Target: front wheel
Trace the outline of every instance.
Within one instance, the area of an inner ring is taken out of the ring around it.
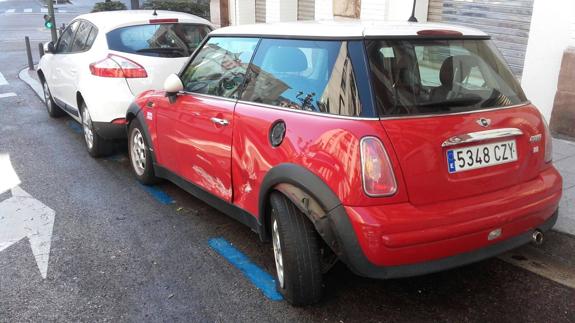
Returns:
[[[320,239],[313,225],[306,216],[299,211],[293,203],[280,193],[274,192],[271,196],[271,205],[272,209],[271,220],[271,230],[277,276],[276,287],[289,303],[296,306],[308,305],[318,302],[322,296],[322,278],[320,244]]]
[[[132,168],[138,180],[142,183],[148,185],[154,184],[158,182],[158,178],[154,175],[153,163],[149,147],[143,132],[143,129],[138,120],[135,120],[130,123],[129,130],[128,144],[129,150],[129,155]]]

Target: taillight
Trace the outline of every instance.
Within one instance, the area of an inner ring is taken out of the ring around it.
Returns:
[[[126,58],[111,54],[103,60],[90,64],[90,70],[93,75],[101,77],[118,78],[147,78],[147,71],[142,66],[135,62]]]
[[[545,139],[545,143],[544,150],[545,148],[544,155],[544,160],[546,163],[550,163],[552,161],[553,157],[553,148],[552,137],[550,132],[548,123],[547,122],[543,116],[540,117],[543,121],[545,130],[545,135],[544,133]]]
[[[177,19],[169,18],[166,18],[162,19],[153,19],[149,20],[149,23],[152,24],[172,23],[178,23],[179,20]]]
[[[361,153],[363,187],[366,194],[373,197],[388,196],[395,194],[397,190],[397,186],[391,162],[387,153],[383,145],[379,139],[374,137],[363,137],[360,145]]]

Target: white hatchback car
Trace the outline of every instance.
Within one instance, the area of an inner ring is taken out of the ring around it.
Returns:
[[[46,54],[40,60],[38,74],[43,86],[46,105],[49,115],[53,117],[63,116],[65,112],[82,124],[88,151],[94,157],[102,156],[110,152],[112,140],[126,137],[125,120],[126,111],[136,95],[148,89],[160,89],[168,75],[178,72],[201,42],[214,27],[207,20],[188,14],[166,11],[138,10],[140,11],[120,11],[93,13],[76,17],[64,31],[56,44],[48,43],[45,47]]]

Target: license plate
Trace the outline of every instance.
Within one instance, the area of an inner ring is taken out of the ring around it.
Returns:
[[[447,150],[448,169],[449,173],[454,173],[497,165],[512,162],[518,159],[515,140],[482,145],[478,145],[474,146],[457,149]]]

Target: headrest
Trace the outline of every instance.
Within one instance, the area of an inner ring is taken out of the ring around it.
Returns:
[[[440,74],[440,80],[442,85],[446,85],[450,86],[453,84],[455,77],[459,81],[466,79],[469,75],[473,67],[479,67],[479,61],[476,57],[469,55],[457,55],[448,57],[443,63],[441,67]]]
[[[440,81],[442,85],[449,85],[449,86],[453,84],[454,75],[453,60],[453,56],[451,56],[444,60],[442,64],[440,71]]]

